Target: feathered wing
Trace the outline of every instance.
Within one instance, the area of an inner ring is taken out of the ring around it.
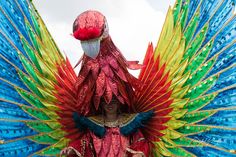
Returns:
[[[236,59],[236,48],[235,41],[236,33],[235,0],[218,0],[214,1],[206,0],[178,0],[173,8],[169,8],[165,22],[156,49],[151,43],[148,47],[144,61],[144,67],[140,73],[139,78],[144,84],[136,91],[137,99],[135,108],[139,112],[154,110],[155,115],[151,121],[146,124],[143,130],[146,137],[154,143],[153,155],[158,156],[232,156],[236,154],[236,103],[235,105],[236,71],[235,63]]]
[[[62,55],[53,40],[42,20],[31,2],[27,0],[1,0],[0,25],[1,29],[0,34],[0,142],[0,156],[54,156],[59,154],[60,150],[67,145],[73,135],[72,113],[75,109],[69,104],[74,104],[76,100],[76,89],[75,91],[76,75],[68,60],[64,59]]]

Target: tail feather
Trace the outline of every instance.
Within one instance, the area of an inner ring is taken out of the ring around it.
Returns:
[[[233,42],[235,42],[236,28],[236,24],[235,26],[236,20],[236,16],[234,16],[225,26],[217,35],[215,38],[212,51],[210,53],[208,57],[209,58],[221,51],[222,49],[228,45],[229,45]]]
[[[199,2],[200,4],[202,0],[193,0],[195,1],[190,1],[189,7],[189,11],[186,24],[185,29],[189,23],[194,15],[194,14],[197,10],[199,6]]]
[[[233,153],[235,152],[224,151],[211,147],[207,146],[205,147],[185,147],[186,150],[193,153],[197,156],[201,157],[205,156],[203,157],[235,157],[236,155],[232,154]]]
[[[14,87],[4,81],[0,80],[1,85],[0,88],[1,86],[0,91],[0,99],[5,100],[11,101],[19,104],[29,104],[24,100],[22,98],[17,92],[14,88]]]
[[[16,27],[15,28],[19,29],[19,33],[20,31],[21,33],[30,44],[32,45],[32,43],[29,36],[27,32],[25,20],[24,16],[18,6],[14,1],[1,0],[0,4],[1,4],[2,7],[1,7],[3,10],[6,18],[11,19],[11,23]],[[15,31],[17,30],[15,29],[14,29]],[[10,22],[8,22],[9,23],[10,25]],[[16,33],[18,34],[17,31]],[[10,8],[12,9],[9,9]]]
[[[236,87],[231,89],[230,89],[219,93],[215,98],[214,100],[209,103],[209,104],[202,108],[203,110],[212,109],[223,108],[228,107],[232,107],[236,106]]]
[[[224,0],[213,0],[215,1],[206,0],[208,1],[202,0],[202,3],[200,7],[200,16],[199,20],[200,18],[199,24],[196,30],[195,34],[197,34],[204,26],[212,17],[215,13],[218,8],[222,2]]]
[[[204,142],[204,143],[208,143],[217,147],[218,147],[229,150],[236,150],[236,144],[235,146],[236,140],[236,130],[225,130],[217,128],[214,128],[210,130],[196,135],[190,136],[193,139]]]
[[[204,40],[203,45],[207,43],[217,32],[220,29],[218,28],[222,28],[227,21],[233,16],[232,12],[233,12],[235,8],[235,4],[234,4],[233,0],[226,0],[228,1],[223,1],[222,5],[221,3],[219,8],[210,20],[209,23],[209,27],[208,31],[206,35],[205,42]]]
[[[232,68],[234,69],[230,69],[222,73],[215,84],[207,93],[210,93],[224,89],[230,88],[230,86],[231,86],[235,87],[236,83],[236,72],[235,70],[236,68]]]
[[[233,44],[228,48],[223,51],[219,56],[215,64],[212,68],[210,72],[207,74],[206,78],[226,68],[231,66],[232,65],[236,63],[236,45],[235,43]]]
[[[20,140],[22,141],[18,141],[2,145],[0,145],[0,156],[12,157],[21,156],[28,156],[34,152],[35,152],[42,149],[46,147],[47,146],[43,145],[37,144],[29,140]]]
[[[200,122],[199,123],[199,124],[210,125],[219,126],[223,127],[234,128],[235,125],[236,127],[236,108],[235,108],[231,110],[226,110],[218,111],[217,113],[210,117]]]

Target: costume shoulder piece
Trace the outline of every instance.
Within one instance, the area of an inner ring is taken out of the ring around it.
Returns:
[[[122,114],[118,120],[113,122],[107,122],[105,121],[103,116],[94,116],[90,117],[80,116],[79,114],[75,113],[74,112],[73,118],[76,124],[76,127],[82,131],[84,131],[87,129],[88,129],[93,132],[96,136],[101,137],[103,137],[104,136],[106,131],[105,126],[110,127],[120,127],[120,131],[123,135],[127,136],[135,132],[140,128],[152,117],[153,113],[153,111],[148,111],[150,112],[146,112],[131,114]]]
[[[136,114],[132,114],[126,117],[124,117],[124,120],[120,128],[120,131],[123,135],[127,136],[131,134],[136,132],[139,128],[142,128],[144,124],[148,122],[149,119],[153,116],[154,112],[151,110],[152,111],[138,113]]]
[[[104,136],[106,131],[104,126],[99,117],[95,118],[96,117],[91,118],[93,117],[87,118],[89,117],[82,116],[77,113],[74,113],[73,116],[73,118],[77,128],[81,131],[86,131],[88,129],[93,132],[96,136],[101,137],[103,137]]]
[[[104,118],[103,116],[99,115],[100,116],[95,116],[89,117],[87,118],[97,125],[111,127],[118,127],[126,125],[130,123],[135,118],[137,114],[135,113],[133,114],[122,114],[116,121],[112,122],[107,122]]]

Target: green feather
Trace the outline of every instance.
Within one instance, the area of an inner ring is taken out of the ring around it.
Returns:
[[[207,33],[208,25],[206,25],[196,37],[190,45],[188,49],[186,51],[183,57],[183,60],[186,60],[187,58],[191,59],[192,57],[198,50],[201,46],[203,41],[204,41],[206,33]]]
[[[182,7],[180,20],[181,28],[183,29],[186,23],[187,18],[188,14],[189,4],[189,0],[186,0]]]
[[[56,144],[54,143],[58,142],[58,140],[54,139],[48,135],[39,135],[29,138],[31,140],[40,144]]]
[[[60,154],[60,152],[62,149],[54,147],[50,147],[45,149],[41,152],[40,153],[39,155],[44,156],[55,156],[59,154]]]
[[[31,49],[23,37],[22,39],[22,43],[24,48],[28,55],[30,59],[34,64],[35,66],[42,75],[43,72],[39,63],[36,57],[35,52]]]
[[[57,143],[48,147],[44,149],[39,153],[38,154],[42,156],[50,156],[55,155],[53,156],[59,155],[61,150],[66,147],[68,146],[69,140],[67,139],[63,139],[61,140]]]
[[[179,132],[183,134],[197,134],[198,133],[207,131],[211,129],[212,128],[210,128],[206,126],[200,126],[194,125],[190,125],[188,126],[184,126],[176,130]]]
[[[184,109],[188,109],[188,112],[191,112],[199,109],[205,106],[211,102],[216,96],[218,94],[209,94],[211,95],[207,95],[203,97],[197,99],[193,101],[188,102],[184,107]]]
[[[182,120],[188,123],[195,123],[203,120],[207,118],[217,112],[214,111],[201,111],[197,112],[185,114],[182,118],[181,116],[180,120]]]
[[[190,23],[188,27],[187,27],[185,32],[184,35],[184,36],[186,40],[185,42],[186,46],[190,43],[188,42],[191,42],[193,36],[199,21],[199,13],[195,14],[195,15],[193,19]]]
[[[174,7],[173,12],[174,21],[174,25],[176,25],[177,22],[179,17],[181,8],[182,0],[177,0],[177,1]]]
[[[65,132],[61,130],[56,130],[52,132],[49,134],[52,138],[59,140],[62,138],[64,138],[66,136],[66,132]]]
[[[177,139],[171,140],[174,142],[178,145],[182,146],[191,147],[202,146],[202,144],[200,142],[192,140],[192,139],[186,137],[182,137]]]
[[[196,72],[192,75],[190,77],[185,83],[184,86],[189,85],[190,85],[190,87],[194,86],[196,84],[201,80],[202,80],[205,75],[210,71],[216,60],[216,56],[214,59],[210,60],[198,68]]]
[[[42,38],[39,24],[38,23],[36,18],[38,17],[34,14],[34,16],[32,12],[30,9],[31,18],[33,22],[35,29],[39,37]]]
[[[34,49],[35,47],[37,51],[40,56],[42,57],[42,54],[40,52],[39,44],[36,38],[36,36],[34,32],[32,30],[31,25],[26,23],[27,30],[33,43],[34,47]]]
[[[29,103],[33,106],[37,108],[45,108],[45,107],[41,101],[37,98],[25,91],[20,89],[16,89],[19,94]]]
[[[203,94],[211,87],[215,84],[218,78],[218,76],[215,76],[211,77],[204,81],[199,84],[198,86],[191,88],[185,96],[185,98],[188,98],[193,99],[198,97]]]
[[[21,79],[24,83],[26,85],[27,85],[28,88],[32,90],[30,91],[34,91],[32,92],[34,93],[41,98],[44,98],[42,94],[38,89],[36,85],[31,78],[30,78],[25,75],[20,71],[19,70],[19,75]]]
[[[35,81],[38,85],[43,86],[41,82],[37,76],[37,75],[34,70],[34,69],[30,63],[29,63],[27,59],[24,58],[23,55],[19,54],[20,59],[23,64],[25,69]]]
[[[43,112],[37,109],[32,108],[30,107],[22,106],[21,108],[30,115],[31,115],[40,120],[49,120],[50,118]]]
[[[30,127],[39,132],[48,133],[54,131],[54,130],[59,128],[61,127],[60,124],[58,124],[55,122],[46,124],[42,121],[40,122],[27,122],[26,124]],[[49,126],[48,124],[49,124],[51,125]]]
[[[181,156],[188,157],[192,157],[192,154],[191,154],[182,148],[178,147],[174,147],[172,148],[168,148],[168,149],[173,155],[174,156]]]
[[[198,67],[202,64],[207,57],[212,47],[213,42],[212,41],[210,42],[206,45],[204,46],[206,47],[202,48],[201,52],[196,55],[198,56],[195,56],[191,62],[190,62],[185,71],[185,73],[190,71],[192,75],[194,71],[196,71]]]

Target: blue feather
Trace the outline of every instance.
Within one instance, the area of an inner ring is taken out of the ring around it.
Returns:
[[[17,86],[25,90],[29,91],[25,85],[19,77],[15,68],[8,63],[3,61],[4,60],[0,60],[0,78],[1,78],[9,82],[10,82],[16,86]],[[0,89],[2,89],[1,86],[0,84]]]
[[[121,127],[120,128],[120,132],[125,136],[127,136],[131,134],[136,132],[138,129],[143,127],[143,123],[144,124],[154,115],[154,111],[152,109],[151,111],[139,113],[136,115],[134,119],[127,124]]]
[[[24,68],[19,58],[18,54],[16,50],[3,35],[0,32],[0,54],[10,62],[20,69],[25,72]],[[2,61],[7,62],[5,61],[4,61],[2,57],[1,58],[1,62],[4,62]],[[15,74],[16,76],[16,73]]]
[[[14,87],[7,83],[1,80],[0,81],[0,85],[1,83],[0,90],[0,98],[2,99],[11,101],[21,104],[29,105],[18,93],[14,88]]]
[[[234,44],[222,52],[219,56],[215,64],[211,70],[207,75],[206,78],[207,78],[212,75],[215,74],[220,71],[230,66],[235,63],[236,63],[236,45],[234,42]]]
[[[206,132],[201,133],[197,135],[192,135],[188,137],[195,139],[196,140],[197,140],[214,145],[215,146],[229,150],[236,150],[236,130],[224,130],[222,129],[214,128]]]
[[[33,119],[30,115],[26,113],[20,108],[19,107],[15,108],[10,108],[6,106],[1,106],[0,104],[0,118],[2,119],[17,120],[24,120]]]
[[[216,83],[207,93],[211,93],[227,87],[230,86],[235,85],[236,83],[236,69],[235,67],[233,68],[228,70],[222,73],[218,79]]]
[[[74,112],[73,115],[74,122],[76,123],[76,127],[81,131],[84,131],[88,129],[93,132],[96,136],[100,137],[100,138],[104,136],[106,132],[106,130],[104,126],[101,126],[93,122],[86,117],[82,116],[81,117],[78,113]]]
[[[33,153],[46,147],[48,145],[43,145],[35,143],[29,140],[22,140],[18,141],[1,145],[0,146],[0,156],[3,157],[25,157],[31,155]]]
[[[201,124],[207,125],[222,126],[232,128],[236,128],[236,110],[222,110],[224,111],[219,111],[212,116],[198,123]]]
[[[193,153],[194,154],[199,157],[236,157],[236,155],[232,154],[222,151],[220,151],[220,150],[209,147],[185,147],[186,150]]]
[[[188,15],[185,28],[186,28],[186,27],[189,23],[191,19],[196,11],[196,9],[197,9],[199,4],[201,0],[191,0],[190,2],[188,12],[189,10]]]
[[[25,123],[21,122],[14,122],[4,121],[0,121],[0,140],[5,140],[3,141],[11,140],[22,137],[35,135],[39,133],[35,131],[26,125]]]
[[[3,10],[11,20],[14,24],[19,30],[26,39],[27,39],[28,43],[32,45],[32,43],[29,36],[28,36],[26,27],[23,14],[22,14],[17,5],[15,2],[8,0],[2,0],[0,1],[0,5],[1,5]]]
[[[216,37],[214,41],[214,43],[211,51],[208,57],[209,58],[216,54],[218,52],[219,52],[225,47],[230,44],[235,40],[236,34],[236,24],[235,26],[236,20],[236,15],[221,31]]]
[[[5,108],[3,107],[11,109],[16,109],[16,111],[19,107],[16,105],[9,102],[7,102],[0,100],[0,109],[1,107]]]
[[[1,11],[0,13],[0,27],[1,29],[4,33],[19,50],[26,56],[27,56],[25,51],[21,42],[21,40],[20,36],[13,26],[12,26],[10,22]],[[9,41],[8,43],[10,43]]]
[[[227,20],[233,16],[232,12],[234,11],[235,7],[233,0],[226,0],[228,1],[223,1],[223,2],[220,7],[217,11],[213,16],[209,23],[209,28],[204,41],[203,44],[204,45],[216,34],[220,27],[221,29],[223,26],[227,21]]]
[[[31,8],[33,7],[28,5],[30,4],[26,1],[28,0],[17,0],[19,1],[15,0],[14,1],[19,5],[23,12],[23,13],[29,22],[32,28],[35,29],[34,26],[33,22],[31,18],[31,14],[30,13],[29,8]]]
[[[232,89],[227,90],[219,93],[215,98],[214,100],[213,100],[207,105],[203,108],[201,109],[205,110],[214,109],[221,108],[232,107],[236,106],[236,88],[232,88]]]
[[[214,12],[219,4],[223,1],[221,0],[213,0],[215,1],[209,0],[204,0],[206,1],[202,1],[202,3],[200,7],[200,14],[199,19],[202,19],[199,21],[199,25],[198,25],[196,30],[195,35],[202,29],[205,24],[210,18],[214,13]]]

